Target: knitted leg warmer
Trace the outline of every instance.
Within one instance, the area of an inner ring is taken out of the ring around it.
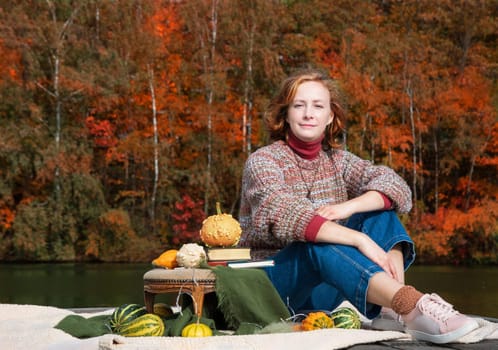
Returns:
[[[391,302],[391,308],[397,313],[401,315],[405,315],[412,311],[415,308],[418,301],[423,295],[423,294],[411,286],[404,286],[398,290],[395,294]]]

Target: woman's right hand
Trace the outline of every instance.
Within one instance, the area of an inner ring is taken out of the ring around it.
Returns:
[[[319,242],[337,244],[348,245],[356,248],[364,255],[382,268],[388,275],[397,280],[398,278],[393,258],[374,241],[367,235],[361,232],[346,227],[331,221],[327,221],[322,224],[315,239],[315,242]]]
[[[391,277],[396,280],[399,280],[397,275],[397,271],[393,260],[389,254],[385,251],[374,241],[367,235],[358,231],[359,234],[357,240],[356,248],[364,255],[378,265]]]

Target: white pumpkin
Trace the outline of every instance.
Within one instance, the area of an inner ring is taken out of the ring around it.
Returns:
[[[176,258],[178,265],[183,267],[192,268],[199,267],[202,262],[206,261],[206,253],[203,247],[195,243],[187,243],[182,246],[177,253]]]

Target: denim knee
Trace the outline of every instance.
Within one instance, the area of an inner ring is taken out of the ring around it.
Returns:
[[[412,264],[416,256],[414,244],[400,220],[395,211],[390,210],[386,211],[375,211],[355,214],[349,218],[345,225],[347,227],[365,233],[377,243],[381,247],[386,251],[390,251],[395,246],[400,244],[403,252],[405,270]]]
[[[323,307],[328,305],[333,308],[344,299],[348,300],[366,316],[370,318],[376,316],[380,310],[379,306],[367,303],[366,296],[370,279],[374,274],[383,270],[365,256],[354,247],[335,244],[296,242],[284,248],[275,256],[275,266],[266,270],[269,276],[283,300],[291,307],[295,309],[304,306],[318,306]],[[398,244],[403,246],[405,269],[413,262],[415,255],[413,243],[394,211],[379,211],[353,215],[347,222],[345,226],[369,235],[379,246],[388,251]],[[328,284],[326,288],[322,288],[324,284]]]

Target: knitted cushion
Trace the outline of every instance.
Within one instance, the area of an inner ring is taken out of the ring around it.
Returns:
[[[181,282],[194,280],[200,282],[215,282],[216,278],[215,274],[209,269],[185,268],[166,269],[160,268],[155,268],[145,273],[143,277],[144,281],[171,281],[169,282],[177,281]]]

